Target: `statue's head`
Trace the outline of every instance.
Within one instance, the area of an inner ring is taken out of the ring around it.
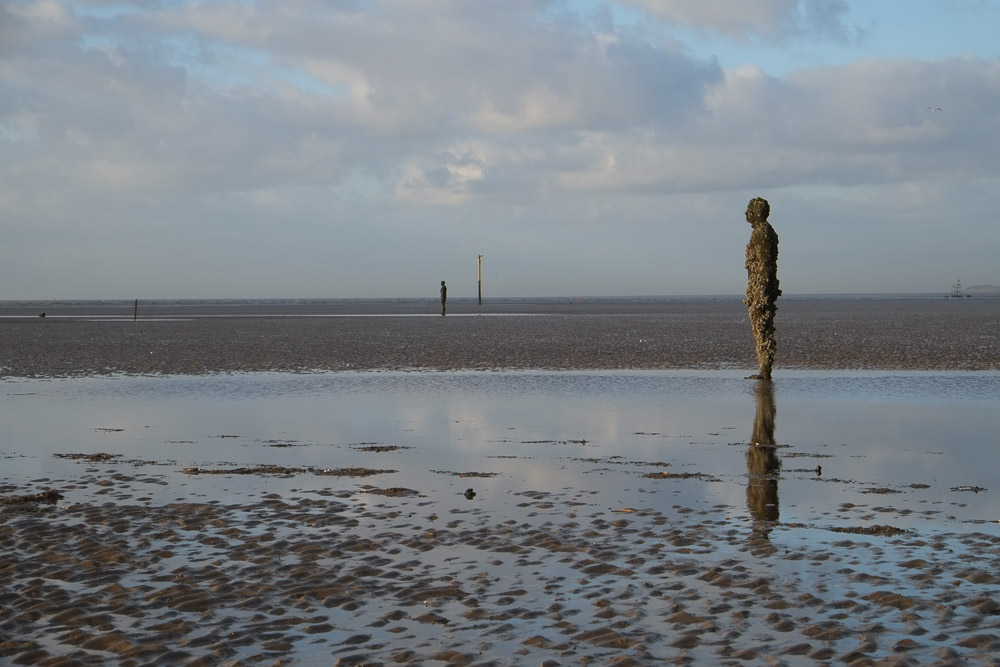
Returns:
[[[765,222],[769,215],[770,208],[768,201],[762,198],[756,197],[749,202],[746,212],[746,221],[752,225],[759,222]]]

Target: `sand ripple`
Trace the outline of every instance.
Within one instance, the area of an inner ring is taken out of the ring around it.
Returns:
[[[979,533],[937,536],[931,542],[914,535],[859,535],[844,541],[836,532],[805,550],[780,552],[751,527],[729,523],[725,510],[630,511],[627,518],[595,508],[586,515],[574,493],[527,492],[552,518],[543,525],[511,523],[482,510],[455,510],[446,525],[409,520],[419,499],[397,495],[375,510],[359,502],[364,493],[335,500],[269,497],[253,504],[182,503],[152,506],[73,503],[0,505],[0,548],[8,556],[0,566],[1,660],[15,664],[258,664],[310,658],[337,664],[425,664],[435,660],[457,665],[740,663],[799,658],[855,664],[991,664],[1000,647],[1000,539]],[[868,564],[858,564],[858,552],[870,552]]]

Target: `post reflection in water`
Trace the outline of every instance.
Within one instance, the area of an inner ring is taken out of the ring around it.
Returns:
[[[748,475],[747,498],[747,505],[755,524],[755,531],[766,533],[771,529],[766,523],[779,521],[778,474],[781,463],[776,451],[775,428],[776,409],[772,382],[768,380],[759,380],[755,385],[756,403],[756,413],[751,440],[746,455]]]

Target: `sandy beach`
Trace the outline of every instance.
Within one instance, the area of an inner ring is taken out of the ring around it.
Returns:
[[[631,301],[601,300],[530,301],[496,304],[455,301],[448,317],[437,316],[434,302],[349,303],[289,306],[199,306],[141,307],[139,320],[132,321],[132,306],[47,309],[47,318],[36,317],[42,305],[0,308],[0,377],[42,377],[118,373],[184,374],[217,372],[397,369],[687,369],[755,368],[754,347],[745,308],[737,297],[712,299]],[[1000,299],[878,299],[790,298],[781,300],[776,322],[778,345],[776,369],[1000,370]]]
[[[963,458],[961,447],[929,461],[926,470],[878,480],[877,458],[850,468],[872,438],[910,447],[870,424],[809,432],[824,421],[814,406],[848,400],[816,390],[812,372],[854,372],[903,373],[887,413],[911,403],[991,419],[978,390],[992,403],[1000,360],[1000,299],[788,299],[780,303],[774,388],[754,389],[741,375],[754,369],[753,344],[739,299],[696,301],[514,304],[488,308],[458,301],[449,317],[429,316],[422,301],[357,312],[357,304],[230,310],[166,307],[131,320],[128,312],[48,310],[44,319],[15,308],[0,311],[0,373],[10,436],[0,452],[0,663],[32,665],[629,665],[696,664],[994,665],[1000,650],[1000,534],[990,475],[990,423],[977,422],[975,458]],[[907,389],[911,371],[937,371],[955,400],[937,405],[938,388]],[[181,418],[202,401],[230,419],[186,430]],[[504,384],[503,372],[531,369],[566,371],[578,384],[560,382],[558,374]],[[310,414],[324,434],[343,422],[355,429],[328,443],[309,429]],[[553,390],[562,397],[549,411],[515,419]],[[426,411],[451,397],[462,405],[428,425]],[[811,488],[844,500],[807,509]],[[37,423],[49,406],[65,410],[58,428]],[[859,390],[877,416],[882,385]],[[952,455],[962,478],[932,472]],[[451,371],[489,371],[499,385]],[[655,391],[677,411],[657,413]],[[573,408],[593,413],[593,421],[566,416]],[[689,375],[641,375],[673,368]],[[184,378],[223,374],[207,384]],[[636,371],[623,381],[605,371]],[[459,431],[464,442],[439,444]]]
[[[151,506],[91,503],[3,506],[3,634],[0,657],[11,664],[342,664],[346,665],[767,664],[993,664],[1000,646],[1000,608],[997,601],[1000,538],[975,531],[930,539],[911,534],[873,539],[846,534],[817,549],[778,549],[765,536],[749,537],[726,520],[725,511],[680,513],[592,512],[585,491],[524,493],[520,506],[525,515],[545,514],[550,520],[537,526],[476,511],[454,512],[433,521],[407,519],[421,500],[398,494],[361,513],[337,498],[266,498],[252,505],[220,505],[210,502]],[[131,481],[117,473],[117,488]]]

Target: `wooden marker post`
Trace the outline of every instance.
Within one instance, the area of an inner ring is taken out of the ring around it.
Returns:
[[[481,270],[482,260],[483,255],[479,253],[478,258],[478,301],[479,305],[482,305],[482,280],[481,276],[482,274]]]
[[[137,319],[138,304],[138,300],[136,299],[134,304],[134,308],[133,321],[136,321]]]

